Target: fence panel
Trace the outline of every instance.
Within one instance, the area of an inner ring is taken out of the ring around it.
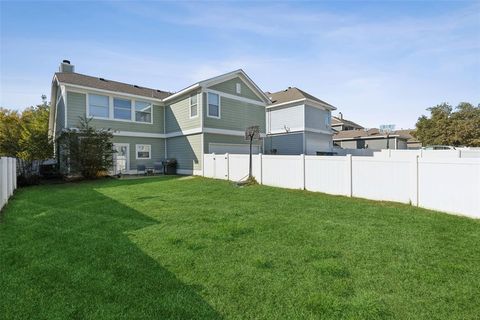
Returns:
[[[228,164],[229,172],[229,180],[235,181],[239,181],[244,180],[248,178],[249,170],[249,155],[239,154],[230,154],[229,157],[229,166]],[[261,182],[261,155],[252,155],[252,174],[259,183]]]
[[[262,157],[262,174],[263,184],[273,186],[295,189],[304,189],[303,156],[266,155]]]
[[[352,192],[353,196],[377,200],[397,201],[407,203],[416,201],[412,198],[411,187],[413,184],[411,180],[412,177],[411,172],[414,161],[402,160],[384,159],[357,157],[352,157]]]
[[[350,196],[351,180],[350,173],[351,157],[345,156],[305,156],[305,188],[310,191],[324,192],[325,193]]]
[[[4,205],[8,202],[9,197],[12,196],[17,185],[16,164],[16,159],[14,158],[1,157],[0,160],[0,209],[2,209]]]
[[[214,178],[215,166],[214,157],[216,156],[213,154],[204,154],[203,161],[203,174],[205,177]]]
[[[471,217],[480,218],[480,159],[468,159],[419,159],[418,194],[419,200],[419,206],[431,209],[467,215]]]
[[[215,167],[214,174],[214,178],[219,179],[228,180],[228,154],[224,154],[222,155],[215,155],[214,157]]]

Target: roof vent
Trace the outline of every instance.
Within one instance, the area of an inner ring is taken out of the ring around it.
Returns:
[[[74,65],[70,64],[70,61],[68,60],[63,60],[60,65],[59,68],[59,72],[64,73],[73,73],[75,72],[74,67]]]
[[[106,82],[109,82],[107,80],[103,78],[99,78],[99,80]]]
[[[141,88],[141,87],[137,85],[132,85],[136,88]]]

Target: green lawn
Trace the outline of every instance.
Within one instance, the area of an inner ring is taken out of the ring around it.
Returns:
[[[478,319],[480,312],[480,221],[468,219],[402,205],[260,186],[238,188],[228,182],[197,178],[151,178],[153,179],[114,180],[33,187],[19,190],[3,212],[0,227],[0,318],[47,319],[118,319],[122,318],[181,319]]]

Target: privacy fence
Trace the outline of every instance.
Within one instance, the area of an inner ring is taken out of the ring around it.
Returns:
[[[8,200],[12,195],[17,186],[17,180],[16,159],[14,158],[1,157],[0,160],[0,211],[4,206],[8,201]]]
[[[416,206],[473,217],[480,218],[480,158],[421,158],[415,155],[403,158],[341,156],[306,156],[254,155],[252,166],[253,175],[260,184],[285,188],[300,189],[344,196],[409,203]],[[228,154],[221,155],[205,154],[203,173],[205,177],[238,181],[248,176],[249,159],[248,155]]]

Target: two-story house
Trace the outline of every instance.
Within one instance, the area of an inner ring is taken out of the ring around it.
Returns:
[[[295,87],[289,87],[288,89],[273,93],[267,93],[272,103],[266,107],[267,133],[267,137],[265,141],[265,152],[270,154],[289,155],[305,154],[310,155],[324,154],[332,152],[332,146],[331,111],[337,108]]]
[[[65,59],[60,65],[60,69],[53,77],[51,95],[50,131],[54,139],[58,138],[65,128],[77,128],[82,117],[91,118],[91,123],[94,127],[114,130],[114,146],[117,151],[116,156],[115,170],[127,173],[135,173],[138,165],[152,166],[166,158],[175,158],[178,162],[178,172],[184,174],[201,174],[203,154],[212,152],[221,153],[247,153],[248,145],[244,138],[244,129],[250,126],[259,125],[263,137],[266,132],[265,107],[271,103],[269,98],[241,69],[193,84],[175,93],[143,87],[76,73],[73,65]],[[264,143],[256,141],[254,152],[262,152]]]

